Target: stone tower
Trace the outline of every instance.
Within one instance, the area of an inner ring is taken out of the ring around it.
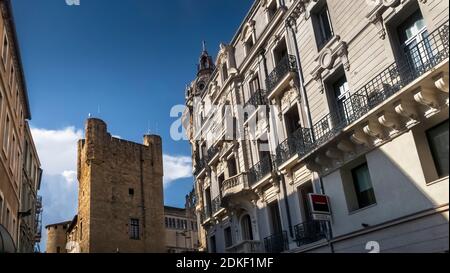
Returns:
[[[114,252],[133,253],[152,253],[165,251],[164,209],[163,198],[163,178],[162,141],[159,136],[151,135],[144,136],[144,145],[112,137],[107,131],[107,124],[101,120],[92,118],[86,121],[86,138],[78,142],[78,164],[79,202],[77,226],[77,239],[82,253],[110,253]]]
[[[66,237],[66,233],[67,229],[71,223],[70,221],[66,221],[68,222],[64,222],[50,225],[46,226],[47,236],[46,249],[46,253],[66,253],[66,244],[67,242]]]

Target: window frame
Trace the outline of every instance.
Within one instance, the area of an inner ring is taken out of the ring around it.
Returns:
[[[434,131],[435,130],[440,129],[440,127],[445,127],[446,124],[447,126],[447,130],[449,125],[449,121],[448,119],[426,130],[425,131],[425,135],[427,142],[427,144],[431,153],[431,156],[433,160],[433,164],[435,167],[438,178],[439,179],[441,179],[449,176],[449,174],[442,174],[440,169],[446,165],[442,166],[441,166],[437,159],[438,158],[436,154],[441,149],[435,149],[437,148],[433,146],[431,139],[430,132]],[[448,129],[447,132],[448,134]]]
[[[364,163],[358,165],[350,170],[351,175],[353,181],[352,182],[354,189],[356,199],[357,203],[357,209],[355,210],[360,210],[374,205],[377,204],[374,187],[373,184],[368,163],[364,161]],[[368,169],[367,170],[367,175],[369,176],[370,190],[362,191],[363,190],[359,188],[361,183],[360,184],[357,178],[356,172],[364,168]],[[368,192],[366,191],[370,191],[373,196],[373,201],[368,200],[367,204],[364,204],[362,200],[361,200],[363,192]]]
[[[130,218],[130,223],[129,221],[130,227],[129,232],[130,232],[129,236],[131,240],[139,240],[141,239],[140,232],[140,223],[139,219],[135,218]]]

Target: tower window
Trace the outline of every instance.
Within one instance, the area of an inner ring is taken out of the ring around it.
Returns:
[[[130,219],[130,239],[135,240],[139,240],[140,238],[140,230],[139,219]]]
[[[134,196],[134,189],[133,188],[129,188],[129,194],[130,196]]]

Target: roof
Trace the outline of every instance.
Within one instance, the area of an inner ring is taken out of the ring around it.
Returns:
[[[63,226],[68,225],[72,223],[72,221],[67,221],[58,223],[52,224],[50,224],[45,227],[47,229],[51,227],[59,226]]]

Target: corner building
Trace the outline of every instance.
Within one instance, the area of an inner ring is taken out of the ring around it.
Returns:
[[[200,58],[197,77],[187,89],[185,122],[191,143],[199,219],[200,246],[210,252],[233,253],[270,252],[369,252],[374,244],[380,252],[448,252],[449,199],[448,138],[448,51],[449,47],[448,2],[435,0],[360,1],[348,0],[256,0],[229,44],[222,44],[215,62],[205,49]],[[313,216],[308,196],[311,192],[329,196],[332,214],[330,223]],[[226,106],[232,106],[233,124],[225,123],[216,113]],[[243,116],[239,114],[238,106],[255,106]],[[230,130],[241,137],[229,138],[225,137]],[[210,137],[211,132],[219,132],[217,137]]]

